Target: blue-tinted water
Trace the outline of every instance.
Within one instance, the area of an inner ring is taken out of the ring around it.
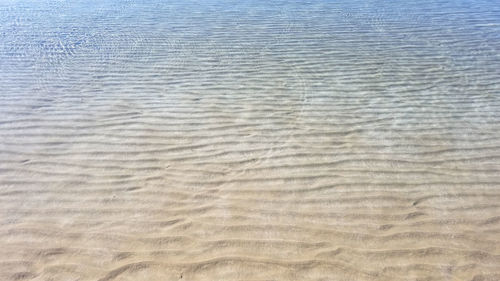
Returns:
[[[500,190],[500,6],[499,1],[214,1],[20,1],[2,0],[0,10],[0,279],[8,280],[498,280],[500,272],[498,221]]]

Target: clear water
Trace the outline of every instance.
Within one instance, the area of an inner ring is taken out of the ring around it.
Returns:
[[[141,263],[142,273],[151,280],[178,277],[182,268],[194,280],[204,275],[213,280],[234,280],[248,278],[304,280],[336,277],[340,280],[414,280],[418,277],[440,280],[495,280],[498,275],[498,198],[500,194],[500,5],[498,1],[384,1],[355,0],[269,1],[145,1],[102,0],[98,1],[1,1],[0,6],[0,176],[1,224],[0,260],[35,260],[39,263],[23,269],[6,266],[0,278],[36,277],[40,280],[109,280],[119,275],[124,278],[138,272],[119,266],[140,261],[166,262],[159,268],[156,263]],[[371,251],[399,250],[430,247],[434,250],[398,255]],[[266,267],[257,271],[245,258],[231,259],[235,256],[252,256]],[[50,268],[72,258],[78,270]],[[59,254],[40,256],[39,248],[60,248]],[[166,244],[150,242],[166,236],[183,237]],[[154,250],[176,250],[175,254],[147,255]],[[343,249],[336,257],[324,254],[339,248]],[[198,266],[213,259],[223,260],[205,267]],[[280,245],[261,241],[289,241]],[[337,266],[324,267],[323,262],[334,262]],[[119,253],[135,253],[122,259]],[[72,251],[76,248],[87,249],[85,253]]]

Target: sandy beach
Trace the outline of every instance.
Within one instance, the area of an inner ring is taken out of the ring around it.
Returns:
[[[416,10],[415,17],[396,17],[403,7],[396,6],[393,14],[374,16],[361,4],[350,9],[320,0],[306,7],[260,4],[254,9],[236,3],[226,10],[212,2],[183,4],[102,4],[97,12],[80,8],[80,19],[55,15],[46,20],[52,9],[71,15],[70,3],[42,4],[32,9],[5,3],[0,6],[0,15],[15,14],[7,20],[1,45],[0,136],[0,280],[207,280],[451,280],[500,281],[500,79],[499,38],[481,41],[495,30],[499,13],[477,3],[477,14],[459,13],[463,7],[434,8],[442,14]],[[451,21],[462,23],[475,20],[474,33],[443,25]],[[39,31],[45,28],[55,31],[55,27],[69,26],[56,34],[70,34],[50,42],[53,34]],[[433,20],[428,26],[420,17],[427,12]],[[33,29],[33,24],[46,21],[56,23]],[[404,24],[414,20],[422,25],[410,28]],[[43,43],[28,41],[43,36]],[[441,32],[435,32],[432,27],[441,26]],[[148,26],[153,21],[166,23]]]

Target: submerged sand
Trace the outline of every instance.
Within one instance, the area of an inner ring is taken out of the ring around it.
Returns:
[[[442,7],[434,18],[438,33],[417,17],[371,16],[360,3],[353,11],[326,1],[295,10],[277,6],[239,7],[220,13],[216,6],[209,14],[196,3],[185,11],[178,7],[150,6],[130,6],[129,2],[70,18],[61,18],[57,26],[73,28],[55,44],[22,41],[52,35],[24,25],[22,16],[14,19],[1,50],[0,153],[0,280],[371,280],[500,280],[500,66],[493,51],[499,40],[481,41],[496,28],[484,6],[476,9],[482,16]],[[444,26],[451,18],[460,21],[469,16],[477,20],[471,31]],[[31,20],[43,23],[50,10],[34,13]],[[130,17],[110,17],[107,9]],[[1,13],[16,13],[15,9],[0,9]],[[400,25],[411,20],[421,21],[414,25]],[[85,33],[77,28],[89,25]]]
[[[196,94],[183,96],[182,103],[169,106],[156,97],[119,98],[99,97],[81,112],[68,96],[49,101],[34,100],[40,107],[30,109],[30,118],[14,114],[28,110],[25,100],[8,100],[11,119],[2,121],[1,177],[0,274],[2,280],[369,280],[497,280],[500,269],[499,168],[500,144],[495,131],[476,131],[473,136],[444,134],[440,127],[389,131],[386,124],[394,119],[377,117],[378,108],[370,105],[350,106],[344,110],[324,110],[321,103],[299,112],[290,105],[278,106],[278,102],[254,95],[238,102],[221,93],[198,99]],[[374,110],[373,114],[356,114],[356,108]],[[337,103],[344,107],[344,101],[332,101],[329,107]]]

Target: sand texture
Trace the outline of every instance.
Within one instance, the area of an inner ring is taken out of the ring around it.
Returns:
[[[9,1],[0,3],[1,26],[0,61],[0,280],[72,281],[151,280],[381,280],[456,280],[487,281],[500,280],[500,22],[500,11],[479,0],[467,6],[426,0],[414,4],[364,1],[259,2],[242,1],[223,4],[219,1],[40,1],[36,3]]]

